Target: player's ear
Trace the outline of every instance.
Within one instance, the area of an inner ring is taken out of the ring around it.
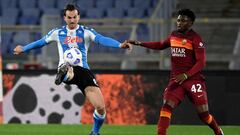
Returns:
[[[193,24],[193,21],[189,20],[188,25],[190,28]]]
[[[191,25],[195,24],[193,23],[195,22],[191,21]]]

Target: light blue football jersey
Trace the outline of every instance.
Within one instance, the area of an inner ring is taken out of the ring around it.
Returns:
[[[30,51],[32,49],[42,47],[53,41],[57,42],[57,46],[59,55],[59,62],[58,66],[59,66],[64,63],[63,55],[66,50],[73,47],[77,48],[81,51],[82,57],[81,63],[78,65],[88,69],[89,69],[89,66],[87,60],[87,55],[90,44],[90,42],[95,42],[96,44],[100,44],[106,46],[120,48],[120,42],[111,38],[107,37],[104,36],[96,32],[94,29],[80,25],[78,25],[76,29],[71,30],[66,26],[62,26],[61,28],[57,28],[52,30],[45,36],[41,39],[37,41],[31,43],[23,47],[24,52]]]

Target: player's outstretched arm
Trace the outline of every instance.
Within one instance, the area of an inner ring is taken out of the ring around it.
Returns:
[[[161,42],[141,42],[137,40],[126,40],[126,42],[136,46],[139,46],[151,49],[158,50],[162,50],[167,48],[170,47],[169,38],[167,38],[167,39]]]
[[[24,53],[23,52],[23,46],[21,45],[17,45],[14,49],[14,54],[17,55]]]
[[[14,54],[18,54],[16,55],[27,52],[33,49],[40,48],[47,44],[45,40],[45,38],[43,38],[41,39],[36,41],[28,44],[24,46],[20,45],[17,45],[14,49]]]

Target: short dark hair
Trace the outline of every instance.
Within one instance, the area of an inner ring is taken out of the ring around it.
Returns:
[[[67,4],[64,9],[64,16],[66,16],[66,12],[67,10],[72,11],[77,10],[78,14],[79,15],[80,15],[80,11],[77,5],[71,4]]]
[[[194,22],[196,18],[195,14],[192,10],[188,9],[181,9],[178,11],[178,15],[182,15],[186,16],[190,18],[192,22]]]

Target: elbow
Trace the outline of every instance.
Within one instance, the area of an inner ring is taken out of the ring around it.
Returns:
[[[206,65],[206,62],[204,62],[203,67],[207,66]]]
[[[203,68],[206,66],[206,62],[207,61],[204,60],[200,61],[200,62]]]

